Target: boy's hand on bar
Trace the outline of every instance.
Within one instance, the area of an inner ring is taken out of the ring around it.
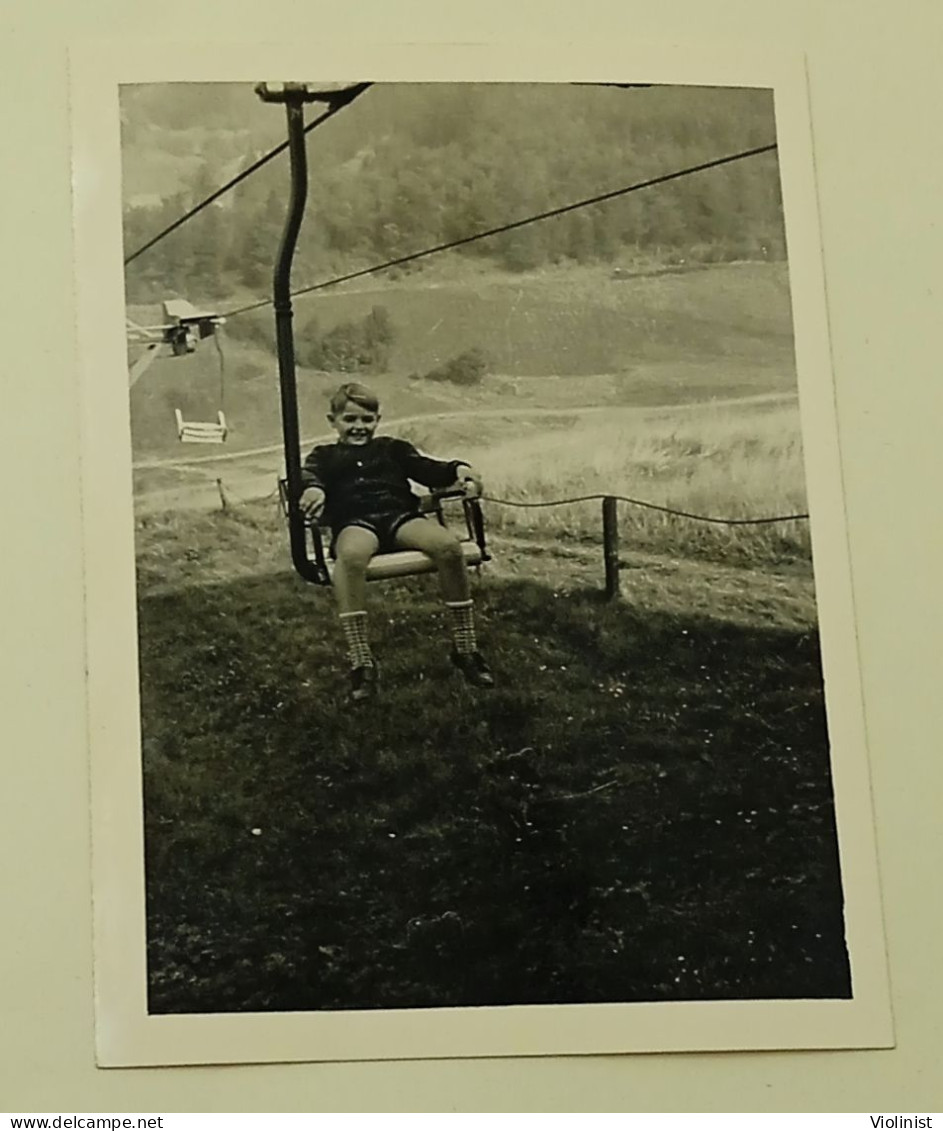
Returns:
[[[300,508],[305,517],[309,521],[318,517],[324,506],[325,500],[325,493],[321,488],[315,487],[308,487],[302,494],[299,501]]]
[[[481,476],[471,465],[463,464],[457,468],[457,481],[463,490],[466,497],[471,499],[480,498],[483,493],[483,481]]]

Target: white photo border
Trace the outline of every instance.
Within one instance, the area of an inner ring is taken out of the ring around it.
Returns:
[[[311,44],[190,43],[100,40],[75,44],[70,52],[75,259],[82,439],[82,478],[88,706],[92,814],[96,1045],[101,1067],[745,1050],[888,1048],[894,1045],[850,568],[814,169],[811,121],[804,59],[796,53],[777,56],[751,43],[705,48],[598,41],[450,44],[379,44],[334,40]],[[800,405],[849,955],[854,996],[847,1000],[695,1002],[206,1015],[147,1014],[143,818],[130,425],[124,325],[118,88],[124,83],[284,81],[310,77],[323,81],[637,82],[670,85],[761,87],[774,92],[793,310]]]

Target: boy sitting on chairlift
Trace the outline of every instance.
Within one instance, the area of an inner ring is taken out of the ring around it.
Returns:
[[[421,514],[419,501],[410,488],[410,480],[431,488],[461,487],[472,498],[482,494],[481,476],[468,464],[458,460],[444,461],[424,456],[407,440],[375,435],[380,419],[378,397],[361,384],[343,384],[331,398],[328,419],[339,437],[336,443],[315,446],[303,463],[300,508],[307,518],[322,518],[332,530],[331,554],[335,559],[333,586],[350,662],[349,702],[365,701],[376,694],[378,676],[367,633],[366,568],[374,554],[417,549],[432,559],[438,570],[442,596],[451,616],[451,661],[469,684],[481,688],[494,687],[494,679],[477,646],[473,608],[465,559],[456,535]]]

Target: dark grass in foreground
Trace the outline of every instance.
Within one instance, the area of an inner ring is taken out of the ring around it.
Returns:
[[[482,627],[501,685],[493,693],[472,693],[450,671],[444,647],[446,628],[430,578],[372,589],[373,631],[383,666],[384,697],[374,710],[351,712],[341,706],[343,675],[330,593],[306,588],[290,574],[274,573],[206,586],[158,590],[140,601],[146,816],[150,1005],[151,1012],[348,1009],[527,1003],[843,997],[850,995],[817,638],[807,629],[754,626],[647,605],[605,605],[595,593],[497,577],[477,589]]]

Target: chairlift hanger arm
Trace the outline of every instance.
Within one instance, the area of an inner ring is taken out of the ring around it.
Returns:
[[[285,497],[292,563],[296,571],[304,580],[322,585],[326,583],[327,571],[323,559],[312,561],[308,553],[308,530],[299,503],[301,492],[301,444],[293,331],[292,326],[291,277],[292,262],[304,214],[308,185],[308,171],[304,127],[304,103],[315,100],[315,92],[300,84],[261,84],[256,87],[257,94],[264,101],[285,104],[290,168],[290,198],[273,277],[273,295],[286,479]]]
[[[326,103],[332,112],[341,108],[356,98],[373,84],[369,81],[356,84],[344,84],[326,87],[322,85],[295,82],[283,83],[260,82],[255,88],[255,92],[264,102],[296,104],[319,102]]]

